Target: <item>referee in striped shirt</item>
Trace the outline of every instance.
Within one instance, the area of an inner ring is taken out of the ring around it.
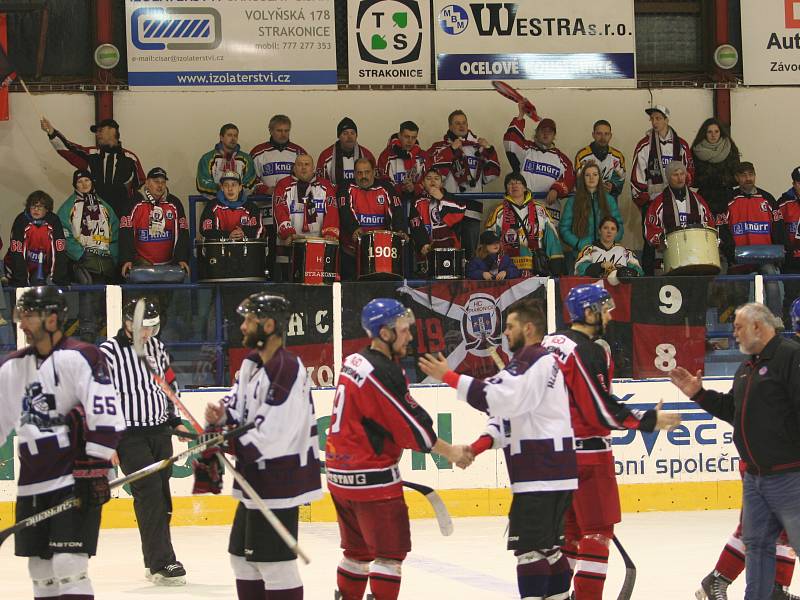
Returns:
[[[123,326],[116,335],[101,344],[100,349],[106,357],[112,380],[121,400],[127,428],[117,448],[122,471],[127,474],[160,460],[170,457],[173,451],[171,437],[173,429],[187,433],[177,408],[148,371],[140,358],[135,354],[132,342],[133,314],[138,298],[126,303],[123,312]],[[141,539],[147,579],[158,585],[182,585],[186,583],[184,567],[176,558],[172,545],[169,526],[172,512],[172,503],[169,484],[172,469],[164,469],[158,473],[131,483],[134,507]],[[175,379],[167,352],[162,342],[156,338],[160,326],[159,307],[153,300],[145,298],[146,306],[142,330],[145,341],[146,357],[154,372],[173,387]]]

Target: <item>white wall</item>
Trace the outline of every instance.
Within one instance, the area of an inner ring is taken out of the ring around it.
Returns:
[[[468,114],[472,129],[501,148],[502,136],[517,107],[493,91],[359,91],[277,92],[122,92],[115,95],[115,117],[120,123],[123,144],[138,154],[146,170],[159,164],[169,172],[171,190],[182,198],[195,191],[194,178],[197,159],[217,141],[220,124],[230,121],[240,126],[240,141],[245,151],[265,139],[267,121],[273,113],[286,113],[293,118],[292,138],[315,156],[334,140],[336,123],[347,114],[359,125],[360,141],[378,155],[401,121],[411,118],[421,126],[420,139],[426,148],[445,133],[447,113],[461,107]],[[0,234],[7,241],[10,224],[30,191],[40,188],[53,195],[57,204],[71,192],[71,167],[54,153],[38,124],[38,110],[23,92],[11,94],[11,122],[0,122],[0,190]],[[533,92],[529,95],[541,114],[555,119],[558,126],[557,144],[570,158],[589,141],[593,121],[603,117],[615,127],[613,144],[629,156],[649,125],[643,109],[651,103],[648,90],[591,90],[553,89]],[[36,104],[65,135],[77,143],[92,144],[93,136],[87,129],[93,121],[94,102],[91,94],[36,94]],[[671,107],[672,123],[680,135],[691,140],[702,121],[713,112],[711,91],[701,90],[665,89],[654,92],[655,102]],[[735,128],[743,146],[749,149],[763,116],[756,102],[755,109],[745,106],[735,116],[747,125]],[[638,210],[631,210],[628,191],[623,196],[622,209],[627,228],[626,243],[635,240],[639,225]],[[783,93],[750,89],[748,99],[770,98],[771,106],[789,101]],[[773,144],[766,155],[780,163],[782,152]],[[504,154],[500,151],[504,174],[508,168]],[[772,126],[779,128],[786,124],[776,118]],[[493,191],[502,189],[498,182],[491,187]],[[773,108],[772,114],[789,113]]]

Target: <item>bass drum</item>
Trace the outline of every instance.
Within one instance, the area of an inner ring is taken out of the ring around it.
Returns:
[[[677,229],[667,234],[665,240],[665,247],[663,256],[664,274],[675,275],[717,275],[720,271],[720,261],[718,237],[716,229],[701,226]]]
[[[320,238],[295,239],[292,245],[291,270],[291,282],[315,285],[331,285],[337,280],[339,243]]]
[[[198,281],[210,282],[225,281],[265,281],[268,275],[267,266],[268,246],[264,240],[228,241],[208,241],[198,242],[196,246],[196,253],[198,265]]]
[[[429,272],[433,279],[442,280],[464,279],[465,252],[463,249],[451,248],[433,248],[430,253],[430,263]]]
[[[357,260],[357,272],[359,280],[398,280],[403,278],[405,270],[405,240],[396,232],[381,230],[374,230],[366,232],[360,236]]]

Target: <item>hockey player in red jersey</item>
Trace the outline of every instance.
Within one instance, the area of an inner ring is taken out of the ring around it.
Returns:
[[[125,425],[121,404],[111,380],[104,356],[96,346],[67,337],[63,331],[68,308],[64,294],[56,287],[34,287],[23,292],[16,304],[14,316],[29,345],[5,357],[0,368],[0,447],[5,443],[12,431],[16,431],[20,468],[15,509],[17,523],[54,507],[71,497],[79,498],[80,506],[15,533],[15,555],[28,558],[28,569],[33,585],[33,597],[38,600],[93,600],[94,594],[87,570],[89,557],[96,554],[102,507],[110,498],[108,477],[112,464],[119,464],[115,450]]]
[[[412,339],[413,313],[394,299],[376,298],[362,309],[361,322],[371,340],[370,346],[346,358],[337,385],[326,445],[326,466],[328,486],[336,509],[344,557],[338,566],[336,598],[342,600],[362,600],[368,581],[374,600],[397,600],[400,588],[402,563],[411,548],[408,509],[404,500],[398,462],[404,449],[438,453],[463,468],[471,462],[472,456],[469,446],[453,446],[436,437],[429,414],[411,398],[405,373],[399,363]]]
[[[254,422],[258,425],[236,440],[237,469],[296,540],[298,533],[299,507],[321,497],[319,450],[316,421],[307,371],[301,360],[282,346],[291,311],[289,303],[283,296],[259,292],[251,295],[240,304],[237,311],[244,319],[241,326],[244,346],[253,350],[244,360],[231,393],[218,403],[209,403],[205,412],[206,421],[213,425],[241,425]],[[268,523],[253,501],[234,482],[233,495],[239,502],[234,518],[228,548],[239,600],[303,600],[303,589],[295,554]],[[209,473],[211,465],[207,462],[198,470],[197,484],[207,482],[199,473]],[[196,485],[195,491],[214,491],[204,487],[200,488]]]
[[[561,366],[569,393],[572,422],[576,440],[579,484],[566,518],[564,551],[574,569],[574,600],[601,600],[614,525],[622,519],[609,432],[613,429],[636,429],[647,431],[672,428],[680,424],[680,416],[659,410],[660,404],[654,409],[643,411],[629,409],[611,393],[613,364],[610,353],[594,341],[602,334],[611,318],[613,301],[607,291],[596,285],[580,285],[571,289],[566,299],[566,306],[572,323],[570,328],[545,337],[542,344],[556,356]]]
[[[426,374],[455,388],[458,398],[478,410],[490,414],[487,432],[471,445],[475,455],[490,448],[503,448],[513,495],[509,516],[508,547],[517,556],[517,578],[520,598],[566,600],[570,585],[570,566],[560,547],[563,542],[564,517],[578,483],[573,432],[570,419],[569,397],[557,359],[540,344],[547,325],[545,313],[538,300],[524,299],[509,306],[504,333],[514,356],[510,364],[498,374],[485,381],[451,371],[444,356],[426,354],[420,361],[420,368]]]

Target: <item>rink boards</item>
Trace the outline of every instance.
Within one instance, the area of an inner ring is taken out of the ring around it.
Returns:
[[[630,407],[645,410],[664,400],[664,409],[682,413],[683,423],[673,432],[646,433],[635,431],[614,432],[614,453],[623,509],[629,512],[679,510],[699,510],[739,508],[741,492],[738,468],[738,455],[732,441],[732,427],[713,418],[683,396],[667,381],[615,381],[614,390]],[[467,471],[455,468],[438,457],[412,452],[405,452],[400,467],[405,479],[437,488],[453,516],[490,516],[506,514],[511,499],[503,452],[489,451],[481,455]],[[412,388],[413,397],[431,414],[439,436],[454,443],[470,443],[484,430],[485,415],[456,400],[454,390],[440,386],[421,386]],[[235,503],[228,495],[210,496],[191,496],[192,477],[189,463],[181,463],[174,466],[172,485],[174,504],[173,523],[177,525],[215,525],[230,523]],[[0,455],[0,525],[6,526],[12,522],[16,466],[5,453]],[[132,501],[124,488],[103,511],[104,527],[129,527],[135,524]],[[319,389],[313,391],[322,447],[329,419],[334,389]],[[192,414],[202,415],[205,404],[223,397],[225,390],[183,392],[182,397]],[[305,520],[328,521],[336,519],[328,494],[302,511]],[[412,517],[431,517],[432,513],[424,496],[408,491],[406,497]],[[706,388],[727,391],[730,387],[730,378],[706,380]],[[176,452],[184,446],[175,439]],[[230,476],[225,482],[230,488]]]

